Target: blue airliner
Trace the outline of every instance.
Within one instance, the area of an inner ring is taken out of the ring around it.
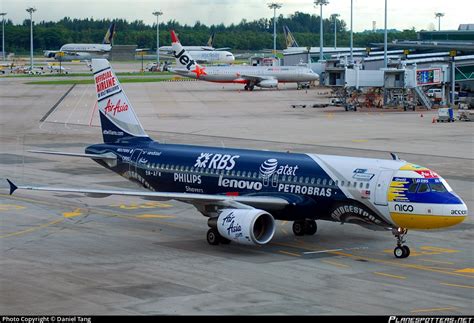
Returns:
[[[36,151],[32,152],[92,158],[99,164],[136,183],[147,190],[127,191],[45,187],[17,186],[9,180],[11,194],[18,189],[81,193],[94,197],[105,197],[111,195],[134,196],[160,200],[172,199],[192,204],[208,219],[207,241],[213,245],[233,242],[248,245],[263,245],[270,242],[275,232],[275,220],[293,221],[293,233],[298,236],[315,234],[317,230],[316,220],[323,220],[357,224],[370,229],[391,231],[398,241],[393,255],[398,258],[407,258],[411,250],[403,243],[408,229],[435,229],[451,226],[461,222],[469,215],[466,205],[442,177],[429,169],[400,160],[395,154],[388,160],[311,154],[303,154],[184,145],[164,144],[152,140],[145,132],[107,59],[92,59],[103,138],[103,143],[89,146],[84,153],[78,154],[48,151]]]

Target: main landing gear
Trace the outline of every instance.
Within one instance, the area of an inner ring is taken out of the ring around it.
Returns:
[[[249,91],[253,91],[254,89],[254,85],[251,85],[247,84],[244,86],[244,90]]]
[[[207,232],[207,233],[206,237],[209,244],[212,245],[218,245],[219,243],[226,244],[230,244],[231,242],[232,241],[221,236],[217,229],[218,228],[210,228]]]
[[[407,229],[401,228],[397,228],[399,229],[393,229],[392,232],[395,237],[396,237],[397,241],[397,246],[394,250],[394,254],[396,258],[407,258],[410,254],[410,250],[408,246],[402,244],[406,243],[405,239],[404,239],[407,233]]]
[[[300,220],[298,221],[294,221],[292,229],[293,229],[293,233],[297,236],[310,235],[314,235],[317,231],[317,225],[315,220]]]

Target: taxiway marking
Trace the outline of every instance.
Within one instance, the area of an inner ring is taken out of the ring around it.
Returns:
[[[37,230],[48,227],[55,224],[62,222],[64,219],[65,218],[61,218],[52,221],[45,224],[40,225],[35,227],[24,230],[11,233],[3,235],[0,235],[0,238],[4,238],[21,235],[24,234],[31,232],[37,231]]]
[[[474,286],[466,285],[453,284],[449,283],[440,283],[440,285],[450,286],[455,287],[465,288],[474,289]]]
[[[376,263],[399,267],[413,269],[417,270],[434,272],[454,276],[465,277],[470,278],[474,278],[474,276],[468,274],[462,273],[455,273],[457,272],[443,270],[419,264],[414,264],[404,263],[400,261],[393,261],[366,256],[347,253],[348,252],[336,251],[332,251],[328,253],[336,255],[354,259],[360,259]],[[317,249],[313,245],[299,241],[298,240],[298,244],[286,243],[277,243],[280,245],[297,249],[299,248],[307,250],[312,250]]]
[[[444,308],[439,308],[425,309],[421,309],[413,310],[409,313],[423,313],[428,312],[445,311],[451,311],[459,309],[456,307],[446,307]]]
[[[392,278],[401,279],[406,279],[406,277],[402,276],[393,275],[385,273],[379,272],[374,272],[374,274],[388,277]]]
[[[82,215],[82,212],[80,212],[81,209],[80,208],[76,208],[74,211],[70,212],[63,212],[63,216],[66,218],[70,218]]]
[[[322,260],[321,262],[329,264],[337,267],[344,268],[350,268],[350,266],[336,262],[327,260]]]
[[[12,204],[0,204],[0,211],[7,211],[18,210],[25,209],[26,207],[18,205]]]
[[[285,251],[283,250],[279,250],[278,252],[283,254],[295,257],[301,257],[301,255],[299,254],[294,253]]]
[[[172,218],[176,218],[176,216],[170,215],[151,214],[150,214],[141,214],[143,215],[138,215],[135,217],[140,218],[149,219],[154,218],[163,219]]]

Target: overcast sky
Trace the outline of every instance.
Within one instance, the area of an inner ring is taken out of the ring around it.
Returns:
[[[198,20],[207,25],[223,23],[227,25],[231,23],[238,23],[244,18],[249,21],[264,17],[271,18],[274,12],[267,7],[269,1],[255,0],[117,0],[0,0],[0,10],[7,13],[7,19],[11,19],[15,23],[20,23],[29,16],[25,9],[32,6],[38,10],[34,14],[34,21],[56,21],[66,16],[73,18],[121,18],[129,20],[142,20],[148,24],[152,24],[157,19],[151,13],[159,8],[165,14],[159,18],[167,21],[172,19],[192,25]],[[474,23],[474,0],[452,0],[447,2],[443,0],[388,0],[389,15],[388,28],[407,29],[414,27],[418,30],[431,28],[438,25],[434,16],[434,12],[442,12],[446,15],[441,20],[441,29],[457,29],[460,23]],[[361,31],[372,28],[372,21],[376,22],[377,28],[383,28],[384,22],[384,0],[354,0],[354,31]],[[319,7],[315,8],[311,0],[276,0],[284,6],[277,11],[285,16],[296,11],[319,14]],[[337,12],[349,25],[350,17],[350,0],[329,0],[330,4],[323,8],[323,17]]]

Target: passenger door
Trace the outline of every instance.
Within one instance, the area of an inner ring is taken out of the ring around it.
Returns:
[[[391,182],[393,174],[393,170],[382,170],[379,174],[378,176],[376,185],[375,190],[375,198],[374,203],[378,205],[388,205],[388,192],[389,186]]]

